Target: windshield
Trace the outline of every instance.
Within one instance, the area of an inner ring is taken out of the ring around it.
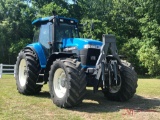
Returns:
[[[61,24],[57,25],[56,26],[56,31],[55,29],[56,33],[55,36],[56,34],[56,40],[59,41],[60,41],[64,38],[78,38],[79,37],[78,30],[75,25]]]

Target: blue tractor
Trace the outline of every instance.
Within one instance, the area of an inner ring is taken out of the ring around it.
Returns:
[[[96,40],[80,38],[78,29],[79,25],[78,21],[75,19],[69,18],[53,15],[53,16],[37,19],[31,23],[37,27],[35,34],[33,43],[28,45],[21,50],[17,58],[16,65],[16,83],[18,92],[25,95],[31,95],[36,94],[40,92],[43,85],[47,83],[49,84],[49,92],[53,103],[60,107],[66,108],[75,106],[82,102],[85,96],[86,90],[86,86],[93,86],[95,92],[100,87],[104,96],[110,100],[119,101],[126,101],[133,97],[136,91],[137,85],[137,75],[130,63],[120,59],[120,57],[117,50],[115,37],[112,35],[102,35],[102,42]]]

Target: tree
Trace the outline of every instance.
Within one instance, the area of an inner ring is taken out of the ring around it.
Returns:
[[[43,17],[41,16],[45,17],[50,15],[50,16],[54,15],[52,13],[52,11],[56,10],[56,13],[59,15],[63,16],[67,16],[68,14],[68,10],[63,8],[60,6],[59,6],[55,3],[51,2],[51,3],[44,5],[40,10],[40,15],[39,16]]]
[[[102,38],[102,34],[113,34],[116,36],[118,49],[120,54],[126,55],[129,62],[132,62],[139,74],[143,74],[148,73],[151,75],[159,75],[160,61],[159,62],[160,56],[160,33],[159,35],[160,29],[160,1],[156,0],[106,0],[91,0],[93,1],[85,0],[73,0],[72,4],[67,0],[1,0],[0,3],[0,55],[4,57],[0,57],[0,62],[11,63],[15,63],[17,52],[24,46],[32,40],[33,34],[33,27],[31,22],[39,17],[49,16],[52,15],[52,11],[56,9],[57,15],[59,15],[73,18],[77,18],[81,23],[86,24],[81,32],[81,36],[94,39],[101,40]],[[11,55],[14,56],[11,60]],[[94,27],[94,29],[90,29]]]
[[[2,17],[0,17],[0,30],[1,38],[0,36],[1,48],[0,53],[4,56],[2,57],[0,62],[2,61],[6,63],[12,64],[15,63],[16,58],[17,54],[13,54],[11,50],[10,52],[9,49],[11,44],[15,44],[21,40],[25,40],[26,38],[31,39],[33,35],[33,31],[32,29],[31,22],[34,16],[35,12],[35,11],[24,2],[20,0],[3,0],[1,1],[0,2],[0,16],[4,16]],[[11,55],[16,57],[12,57],[12,59],[11,60]],[[7,53],[9,52],[10,54]]]

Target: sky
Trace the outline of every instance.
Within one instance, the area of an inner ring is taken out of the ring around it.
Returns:
[[[73,2],[72,0],[68,0],[68,1],[71,5]]]

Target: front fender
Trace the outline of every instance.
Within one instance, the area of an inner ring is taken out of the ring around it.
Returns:
[[[44,76],[44,80],[47,82],[49,74],[50,67],[56,59],[64,58],[68,58],[75,55],[74,53],[59,53],[57,52],[56,54],[56,52],[52,54],[47,60],[47,64],[45,70]]]

